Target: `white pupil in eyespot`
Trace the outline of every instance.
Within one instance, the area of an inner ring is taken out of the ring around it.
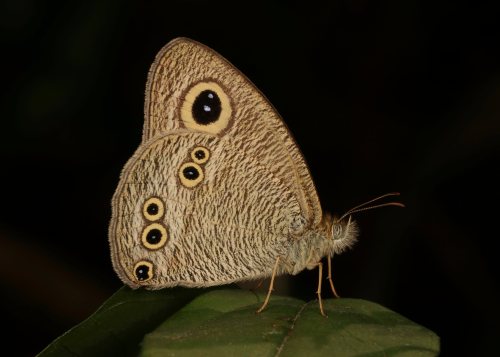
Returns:
[[[208,96],[208,98],[213,99],[214,97],[213,93],[209,93]]]
[[[207,112],[211,111],[211,110],[210,106],[206,105],[204,105],[203,108],[205,112]]]

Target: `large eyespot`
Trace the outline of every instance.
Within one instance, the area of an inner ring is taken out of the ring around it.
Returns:
[[[186,187],[191,188],[196,186],[201,183],[204,177],[203,171],[201,167],[197,164],[193,162],[188,162],[180,166],[179,172],[179,178],[181,183]]]
[[[195,147],[191,152],[191,157],[194,162],[198,164],[202,164],[206,163],[209,159],[210,155],[210,151],[206,148],[201,146],[197,147]]]
[[[138,282],[145,282],[149,280],[153,277],[154,273],[153,265],[151,262],[147,261],[140,261],[134,265],[134,275]]]
[[[165,211],[163,202],[158,198],[156,197],[152,197],[147,200],[146,201],[143,206],[143,215],[146,220],[151,221],[156,221],[163,217]]]
[[[200,130],[214,134],[218,134],[227,128],[231,117],[232,111],[230,100],[220,85],[212,81],[200,82],[191,87],[185,95],[180,111],[180,115],[186,127],[189,128]]]
[[[156,250],[162,248],[166,243],[168,239],[167,229],[162,224],[156,223],[152,223],[145,228],[142,233],[141,238],[142,243],[145,248],[152,250]]]

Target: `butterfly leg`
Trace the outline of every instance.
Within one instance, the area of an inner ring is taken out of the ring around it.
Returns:
[[[318,265],[318,270],[319,274],[318,281],[318,288],[316,293],[317,293],[320,311],[321,315],[325,317],[327,317],[327,316],[324,311],[323,306],[321,295],[322,279],[323,267],[323,263],[319,262]]]
[[[263,304],[256,312],[257,313],[259,313],[263,311],[267,305],[269,301],[272,291],[273,291],[274,281],[277,271],[279,260],[279,256],[276,260],[273,270],[270,283],[269,288],[267,295]]]
[[[332,278],[331,259],[333,258],[329,256],[327,257],[328,265],[328,274],[327,279],[329,280],[330,286],[334,296],[337,298],[341,297],[337,294],[337,293],[334,286]]]

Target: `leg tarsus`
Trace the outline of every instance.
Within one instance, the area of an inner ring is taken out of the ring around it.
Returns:
[[[263,311],[267,305],[269,301],[271,294],[273,290],[274,283],[274,279],[276,275],[279,261],[279,256],[276,260],[273,270],[270,283],[268,292],[264,302],[260,308],[255,312],[258,313],[259,313]]]
[[[328,264],[328,274],[327,278],[329,281],[332,292],[335,297],[336,298],[340,298],[336,291],[333,283],[332,276],[331,261],[332,257],[328,256],[327,258]]]
[[[325,317],[327,317],[327,316],[324,311],[322,301],[321,295],[322,279],[323,264],[320,261],[318,264],[318,270],[319,274],[318,281],[318,288],[316,293],[317,293],[320,311],[321,315]]]

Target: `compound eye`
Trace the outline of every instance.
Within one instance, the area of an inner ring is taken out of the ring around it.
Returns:
[[[191,87],[186,93],[180,111],[180,115],[186,127],[207,132],[214,134],[218,134],[227,128],[231,119],[232,110],[229,97],[218,83],[210,81],[199,82]]]
[[[162,224],[156,223],[152,223],[145,228],[142,233],[141,240],[144,247],[151,250],[157,250],[163,247],[166,243],[168,239],[167,229]]]
[[[198,164],[203,164],[207,162],[209,160],[210,156],[210,152],[207,148],[200,146],[194,148],[191,153],[191,157],[194,162]]]
[[[202,168],[197,164],[193,162],[188,162],[180,166],[179,172],[179,177],[180,181],[184,186],[188,188],[192,188],[196,186],[202,182],[204,175]]]
[[[341,224],[337,223],[334,223],[333,232],[333,239],[336,240],[341,239],[342,232],[342,228]]]
[[[134,267],[134,275],[138,282],[145,282],[149,280],[153,277],[154,273],[153,265],[151,262],[147,261],[141,261],[137,263],[136,263]]]
[[[165,210],[163,202],[158,198],[156,197],[151,197],[144,203],[143,208],[143,214],[145,219],[149,221],[156,221],[163,217]]]

